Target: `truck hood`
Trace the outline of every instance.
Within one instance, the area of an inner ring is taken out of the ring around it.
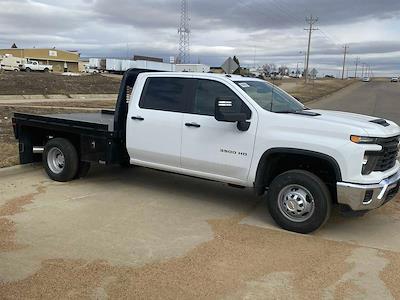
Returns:
[[[352,113],[335,111],[321,110],[310,110],[321,115],[315,118],[335,124],[339,124],[354,127],[365,130],[369,136],[378,137],[389,137],[397,135],[400,135],[400,127],[395,123],[391,121],[387,120],[386,121],[390,126],[384,126],[370,121],[380,120],[381,118],[363,115]]]

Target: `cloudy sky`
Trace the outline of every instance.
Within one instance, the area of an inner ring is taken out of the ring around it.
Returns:
[[[354,75],[355,58],[360,57],[362,63],[370,64],[376,75],[385,75],[400,74],[400,0],[243,0],[239,1],[221,0],[190,0],[192,38],[191,36],[191,58],[193,63],[200,62],[219,66],[229,55],[237,55],[243,65],[250,66],[272,63],[278,65],[285,64],[291,67],[303,67],[307,38],[305,17],[311,14],[320,18],[316,25],[320,30],[313,32],[311,58],[310,65],[319,69],[322,74],[339,74],[343,57],[343,44],[349,44],[348,66],[350,75]],[[166,59],[178,53],[178,35],[177,30],[180,19],[180,0],[70,0],[66,1],[50,0],[0,0],[0,48],[9,48],[14,41],[18,47],[55,47],[70,50],[80,50],[82,57],[128,57],[134,54],[159,56]]]

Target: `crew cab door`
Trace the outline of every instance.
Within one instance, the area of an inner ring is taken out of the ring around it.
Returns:
[[[180,168],[180,160],[182,131],[183,113],[188,102],[188,93],[192,93],[191,78],[163,77],[153,77],[149,76],[145,82],[138,86],[138,90],[143,90],[141,94],[136,96],[132,97],[132,101],[137,101],[130,104],[127,120],[126,138],[127,149],[131,159],[131,163],[156,168],[164,169],[172,167],[176,168]]]
[[[185,113],[183,117],[182,150],[181,160],[182,164],[182,168],[196,172],[198,176],[233,183],[241,184],[246,183],[251,163],[257,127],[257,114],[255,110],[241,100],[237,93],[223,82],[205,79],[197,79],[195,94],[191,107],[189,109],[190,113]],[[247,131],[240,131],[237,127],[237,123],[219,122],[214,118],[215,102],[217,97],[230,97],[242,102],[242,112],[246,113],[251,124]]]

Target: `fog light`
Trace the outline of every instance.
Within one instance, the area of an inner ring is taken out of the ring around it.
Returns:
[[[365,194],[364,201],[363,199],[363,204],[367,205],[371,203],[372,202],[373,192],[374,194],[373,190],[367,190]]]

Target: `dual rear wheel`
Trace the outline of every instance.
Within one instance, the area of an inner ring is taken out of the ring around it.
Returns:
[[[55,181],[64,182],[70,181],[74,179],[79,178],[86,176],[90,168],[90,163],[80,161],[79,156],[76,149],[72,143],[66,139],[60,138],[55,138],[47,142],[43,154],[43,162],[44,168],[49,177]]]

